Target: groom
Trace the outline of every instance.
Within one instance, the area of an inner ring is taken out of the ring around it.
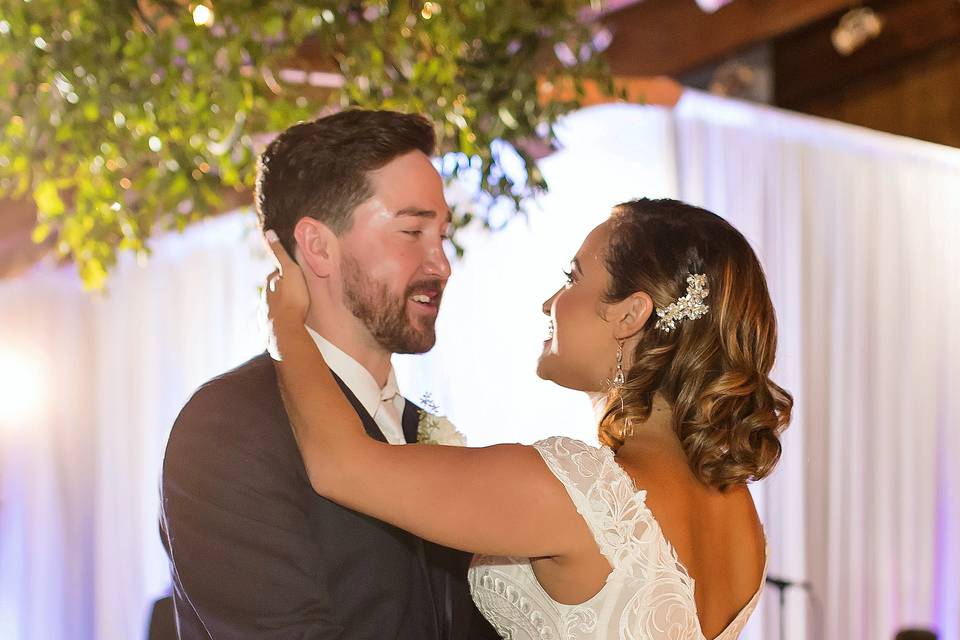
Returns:
[[[263,638],[371,640],[490,639],[498,637],[472,605],[466,583],[467,554],[447,549],[326,500],[312,491],[282,404],[271,357],[265,353],[203,385],[183,408],[171,432],[163,465],[161,532],[171,563],[178,628],[180,638]],[[398,445],[417,441],[418,409],[399,394],[390,358],[393,353],[421,353],[433,348],[438,307],[451,269],[444,250],[450,219],[440,178],[429,159],[435,143],[432,125],[420,116],[384,111],[352,110],[293,126],[271,143],[260,159],[255,202],[263,230],[273,229],[303,269],[312,296],[307,327],[372,438]]]

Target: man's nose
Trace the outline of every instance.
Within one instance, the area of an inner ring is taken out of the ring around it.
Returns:
[[[424,271],[429,275],[438,277],[445,280],[449,278],[451,274],[451,266],[446,254],[441,245],[430,249],[424,263]]]

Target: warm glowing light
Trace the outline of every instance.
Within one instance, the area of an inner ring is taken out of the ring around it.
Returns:
[[[421,13],[421,15],[424,19],[428,20],[434,15],[440,13],[441,9],[439,4],[430,1],[424,3]]]
[[[21,428],[25,423],[36,416],[41,407],[43,395],[42,390],[42,378],[40,368],[35,361],[16,351],[0,347],[0,428],[11,429]]]
[[[708,13],[713,13],[733,1],[731,0],[696,0],[699,7],[704,11]]]
[[[212,25],[214,21],[214,15],[211,8],[204,4],[197,4],[194,8],[192,13],[194,22],[197,26],[206,26],[208,27]]]

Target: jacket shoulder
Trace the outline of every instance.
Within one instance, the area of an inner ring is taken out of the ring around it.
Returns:
[[[264,432],[280,429],[288,433],[289,427],[278,389],[276,374],[272,360],[268,354],[261,354],[235,368],[204,383],[195,391],[181,410],[172,427],[167,446],[166,457],[173,455],[184,455],[191,457],[196,450],[249,448],[260,449],[277,439],[265,436]]]

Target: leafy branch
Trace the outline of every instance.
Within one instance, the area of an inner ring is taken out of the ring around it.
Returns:
[[[232,191],[247,195],[254,182],[256,158],[267,135],[333,107],[385,108],[422,113],[436,122],[446,177],[473,176],[481,195],[457,215],[459,225],[477,218],[489,226],[496,206],[520,212],[522,199],[547,187],[524,141],[552,142],[552,126],[559,116],[579,106],[579,100],[538,101],[538,84],[572,80],[582,97],[582,82],[591,79],[611,88],[610,75],[598,50],[604,45],[602,27],[579,20],[587,0],[516,2],[508,0],[420,1],[266,0],[216,0],[201,7],[178,0],[35,0],[14,3],[0,13],[0,83],[8,97],[0,103],[0,197],[33,197],[37,210],[34,241],[53,239],[59,256],[74,260],[87,287],[101,289],[119,251],[148,255],[150,234],[187,225],[224,209]],[[341,86],[316,87],[308,81],[320,69],[342,76]],[[508,171],[502,156],[514,149],[525,171]]]

